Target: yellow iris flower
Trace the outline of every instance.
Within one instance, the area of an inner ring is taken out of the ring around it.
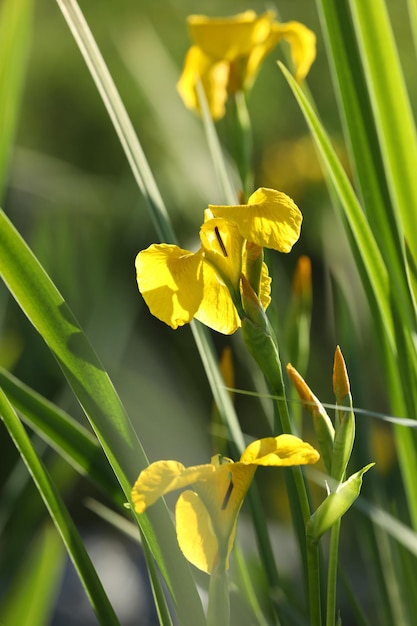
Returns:
[[[194,317],[211,328],[224,334],[232,334],[241,324],[241,275],[248,276],[255,250],[267,247],[283,252],[290,252],[292,245],[299,239],[302,215],[295,203],[285,194],[271,189],[261,188],[251,195],[246,205],[230,206],[209,205],[205,212],[205,220],[200,230],[201,248],[195,253],[170,244],[153,244],[138,254],[135,261],[138,287],[152,314],[175,329],[190,322]],[[270,304],[270,279],[266,265],[263,263],[259,287],[255,290],[264,309]]]
[[[187,20],[189,31],[193,44],[187,53],[182,74],[177,86],[179,92],[186,106],[191,109],[199,110],[199,103],[196,88],[197,80],[201,81],[213,119],[220,119],[225,114],[225,105],[228,95],[251,88],[264,59],[283,38],[289,42],[297,81],[301,82],[305,78],[316,56],[316,39],[314,33],[301,23],[294,21],[280,23],[274,20],[274,12],[268,11],[258,17],[254,11],[250,10],[229,18],[211,18],[200,15],[192,15]]]
[[[213,456],[210,464],[187,467],[176,461],[157,461],[141,472],[132,490],[132,499],[136,513],[142,513],[160,497],[171,491],[189,486],[193,488],[182,493],[177,501],[175,514],[177,536],[180,547],[185,557],[199,569],[211,573],[219,563],[227,569],[235,534],[237,517],[245,496],[258,466],[289,466],[315,463],[319,458],[319,453],[307,443],[292,435],[282,435],[257,440],[248,445],[237,463],[220,455]]]

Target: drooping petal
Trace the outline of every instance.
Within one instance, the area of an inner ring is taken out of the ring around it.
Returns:
[[[177,501],[175,511],[177,539],[181,550],[188,561],[201,570],[211,574],[218,560],[218,542],[211,523],[210,516],[205,505],[198,495],[194,492],[189,490],[182,493]]]
[[[299,238],[302,219],[301,212],[291,198],[284,193],[269,188],[260,188],[250,196],[247,205],[227,206],[208,205],[210,209],[216,217],[222,217],[227,220],[236,222],[243,237],[256,244],[283,252],[289,252],[294,244]]]
[[[314,32],[301,23],[296,21],[289,22],[280,24],[276,23],[272,26],[271,37],[276,37],[285,39],[289,42],[291,50],[291,54],[295,70],[295,78],[300,84],[309,72],[310,68],[316,57],[316,36]]]
[[[319,453],[308,443],[292,435],[285,434],[275,437],[270,437],[257,440],[251,443],[244,451],[239,462],[246,464],[250,464],[266,466],[288,466],[315,463],[319,458]]]
[[[211,18],[201,15],[192,15],[187,18],[188,27],[192,41],[208,55],[215,59],[224,59],[230,61],[249,54],[253,47],[265,40],[269,34],[274,13],[268,12],[258,16],[253,10],[249,10],[231,17],[217,18]]]
[[[203,296],[198,309],[194,317],[207,326],[218,332],[228,335],[233,333],[240,327],[241,323],[236,309],[233,303],[229,290],[226,286],[219,278],[212,266],[208,262],[204,262],[202,269],[204,287]]]
[[[200,105],[197,90],[197,81],[200,80],[206,96],[207,102],[212,118],[215,120],[222,118],[225,113],[225,105],[228,93],[227,88],[230,70],[229,63],[223,60],[216,60],[209,56],[197,46],[192,46],[189,50],[186,56],[182,73],[177,84],[177,89],[185,105],[191,110],[200,111]]]
[[[192,466],[187,468],[177,461],[158,461],[151,464],[145,469],[140,474],[132,489],[132,499],[136,513],[143,513],[147,507],[151,506],[158,498],[169,492],[189,485],[197,481],[206,479],[215,472],[215,467],[211,464]]]
[[[200,238],[205,258],[214,268],[216,272],[227,286],[237,293],[239,290],[240,277],[242,269],[242,261],[244,240],[239,231],[238,224],[222,219],[210,219],[205,221],[200,230]]]
[[[152,314],[170,326],[174,329],[191,321],[201,302],[203,295],[203,280],[201,268],[201,252],[193,253],[173,245],[163,244],[153,244],[147,249],[142,251],[137,255],[135,264],[139,289]]]
[[[231,538],[236,524],[236,520],[243,501],[254,475],[256,466],[230,462],[221,464],[217,467],[215,473],[211,475],[205,480],[194,484],[195,490],[201,498],[210,514],[213,530],[218,539],[219,549],[224,551],[224,559],[228,556],[231,546]]]

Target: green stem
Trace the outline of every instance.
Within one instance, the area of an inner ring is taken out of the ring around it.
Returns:
[[[320,570],[318,544],[311,544],[307,541],[307,564],[308,586],[309,606],[310,626],[321,626],[322,622],[321,613]]]
[[[330,545],[328,567],[327,601],[326,606],[326,626],[335,626],[336,602],[337,572],[338,564],[338,552],[341,520],[340,518],[333,526],[331,530]]]
[[[219,563],[215,570],[211,574],[209,586],[209,597],[207,619],[207,626],[229,626],[230,622],[230,604],[228,582],[225,561],[223,558]]]
[[[245,96],[243,91],[236,92],[232,101],[234,105],[234,130],[235,158],[236,164],[242,183],[243,194],[246,201],[253,191],[254,179],[252,162],[253,152],[253,148],[252,129]]]
[[[242,335],[249,351],[256,361],[267,380],[273,393],[277,397],[276,402],[280,423],[275,422],[275,432],[283,431],[288,434],[292,434],[292,428],[286,396],[278,345],[268,319],[264,314],[263,319],[259,319],[259,325],[253,324],[249,318],[242,319]],[[319,555],[318,546],[307,545],[307,568],[310,626],[321,626],[320,576]],[[300,467],[292,467],[292,472],[304,526],[310,518],[311,514],[308,496],[303,474]]]

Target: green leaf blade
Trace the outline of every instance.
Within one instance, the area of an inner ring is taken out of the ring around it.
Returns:
[[[130,500],[131,487],[139,472],[148,465],[146,456],[122,404],[106,372],[66,303],[33,254],[2,211],[0,213],[0,274],[16,300],[56,357],[77,398],[82,406],[124,492],[126,500]],[[173,525],[165,505],[161,500],[145,514],[136,517],[171,592],[175,605],[185,624],[204,624],[204,617],[200,600],[188,566],[179,549]]]

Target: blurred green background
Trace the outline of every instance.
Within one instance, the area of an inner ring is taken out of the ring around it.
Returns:
[[[110,121],[81,56],[56,3],[39,0],[34,5],[33,26],[15,144],[10,159],[3,208],[34,251],[72,308],[108,371],[137,430],[149,459],[174,458],[186,464],[205,462],[211,455],[210,423],[213,406],[210,392],[189,327],[173,331],[151,316],[137,289],[133,265],[136,253],[158,239]],[[229,15],[251,8],[258,12],[276,8],[282,21],[300,20],[318,34],[317,58],[307,80],[321,117],[348,169],[347,159],[315,3],[310,0],[283,0],[277,5],[265,2],[158,0],[135,2],[131,0],[104,0],[80,3],[130,115],[167,206],[183,248],[197,248],[203,208],[222,201],[200,119],[184,108],[175,88],[189,43],[185,22],[188,14]],[[331,376],[334,345],[340,344],[348,365],[356,407],[384,412],[386,404],[369,313],[342,228],[334,214],[315,152],[303,119],[275,60],[287,58],[285,44],[268,57],[248,99],[255,144],[255,186],[275,187],[291,195],[304,213],[302,237],[290,255],[271,256],[274,284],[272,316],[282,345],[284,363],[293,358],[286,348],[285,336],[291,304],[291,277],[299,255],[306,254],[312,259],[314,295],[310,359],[305,377],[322,402],[333,402]],[[0,365],[86,423],[53,357],[1,285],[0,294]],[[54,453],[45,449],[45,461],[64,492],[71,511],[87,533],[105,529],[108,546],[114,533],[85,508],[85,496],[100,497],[86,481],[78,479]],[[28,481],[20,503],[22,516],[32,515],[34,531],[47,515],[8,437],[1,425],[2,499],[13,497],[13,480]],[[358,416],[358,467],[369,459],[365,441],[383,445],[387,467],[377,470],[394,496],[398,474],[388,432],[366,417]],[[220,355],[227,344],[234,348],[237,388],[254,389],[258,375],[237,336],[213,336]],[[245,433],[264,436],[270,402],[236,395],[236,405]],[[10,521],[2,518],[2,590],[7,588],[10,563],[23,563],[28,546],[16,541],[16,516]],[[406,75],[413,75],[410,34],[405,2],[388,1]],[[264,496],[269,512],[286,520],[286,505],[277,491],[273,500]],[[226,151],[231,135],[226,119],[216,125]],[[417,95],[415,82],[410,97],[415,104]],[[372,425],[372,438],[364,437]],[[269,472],[261,473],[268,484]]]

